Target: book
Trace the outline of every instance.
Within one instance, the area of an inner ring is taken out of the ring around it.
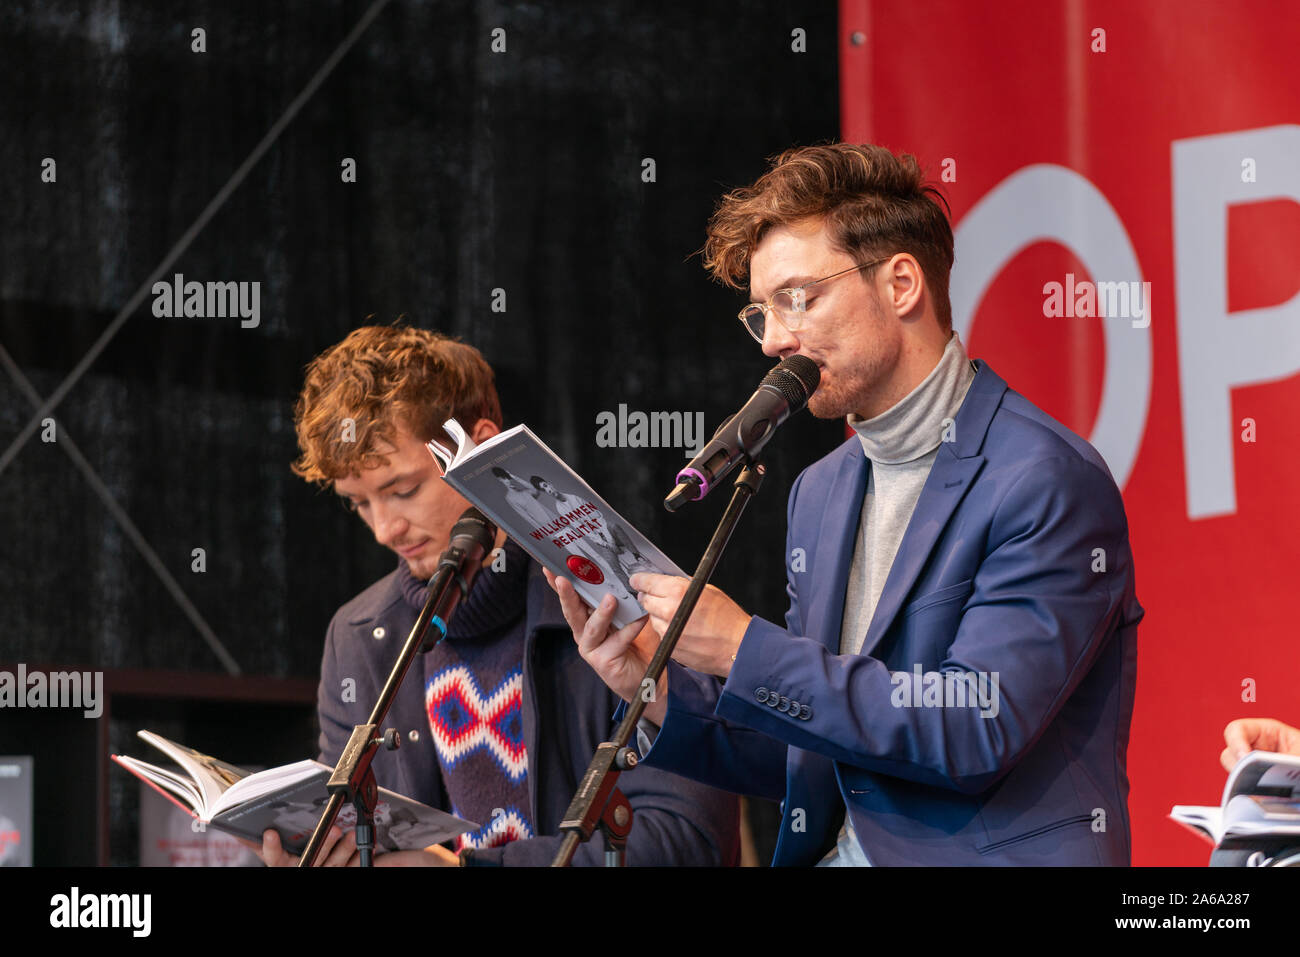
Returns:
[[[1244,846],[1253,843],[1292,839],[1300,846],[1300,756],[1253,750],[1240,760],[1229,775],[1219,806],[1197,806],[1175,805],[1168,816],[1215,845]]]
[[[442,426],[457,446],[452,450],[433,440],[427,446],[448,482],[537,561],[558,576],[568,577],[583,600],[594,609],[607,593],[619,599],[612,621],[620,628],[645,615],[628,578],[639,571],[689,577],[603,499],[524,424],[516,426],[476,445],[454,418]]]
[[[181,768],[181,774],[128,756],[112,755],[112,760],[142,780],[205,826],[209,825],[260,844],[263,831],[271,827],[278,832],[283,846],[290,854],[301,855],[329,798],[326,783],[334,769],[311,759],[252,773],[143,729],[137,735],[172,759]],[[375,812],[374,840],[376,852],[421,849],[476,829],[480,826],[380,787]],[[336,820],[345,830],[356,825],[355,807],[345,803]]]

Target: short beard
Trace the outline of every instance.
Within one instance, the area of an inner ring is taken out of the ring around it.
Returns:
[[[819,419],[833,419],[841,417],[847,413],[839,411],[839,406],[834,397],[823,397],[816,393],[808,402],[807,407],[810,414]]]
[[[829,391],[818,389],[808,401],[807,407],[810,414],[819,419],[834,419],[843,418],[856,410],[857,405],[852,399],[844,395],[837,390]]]

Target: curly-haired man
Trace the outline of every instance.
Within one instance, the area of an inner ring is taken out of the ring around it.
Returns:
[[[502,534],[448,623],[446,639],[420,658],[406,679],[387,719],[405,738],[397,752],[380,751],[372,764],[379,784],[483,825],[457,841],[458,854],[442,846],[378,855],[378,864],[549,865],[561,842],[556,829],[596,747],[608,734],[617,699],[578,655],[556,599],[533,561]],[[292,468],[300,477],[332,488],[399,560],[394,570],[341,607],[328,627],[318,699],[321,762],[335,764],[355,724],[364,722],[426,598],[426,584],[467,501],[445,482],[424,443],[434,438],[449,442],[440,424],[454,416],[478,443],[501,431],[502,416],[491,370],[477,349],[417,327],[360,327],[311,362],[294,414],[301,455]],[[662,771],[636,769],[619,779],[635,815],[626,858],[631,865],[734,864],[738,855],[736,798]],[[354,857],[353,836],[334,833],[325,863],[346,864]],[[266,833],[261,854],[268,863],[290,863],[273,830]],[[604,851],[597,840],[578,851],[575,864],[600,863]]]

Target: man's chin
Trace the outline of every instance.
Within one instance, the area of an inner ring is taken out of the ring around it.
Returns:
[[[405,559],[404,560],[412,576],[419,580],[425,581],[431,578],[436,571],[437,565],[436,560],[431,560],[422,558],[417,560]]]
[[[836,394],[824,394],[819,390],[810,399],[807,405],[808,412],[818,419],[833,419],[842,418],[852,411],[852,405]]]

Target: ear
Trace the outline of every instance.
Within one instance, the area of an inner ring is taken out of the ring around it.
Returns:
[[[477,445],[500,433],[501,429],[496,424],[490,420],[485,418],[481,418],[475,422],[470,433],[470,437]]]
[[[896,256],[891,264],[892,268],[884,275],[889,283],[885,303],[897,316],[906,317],[925,305],[925,278],[919,263],[911,254],[904,253]]]

